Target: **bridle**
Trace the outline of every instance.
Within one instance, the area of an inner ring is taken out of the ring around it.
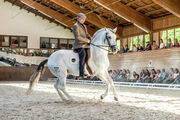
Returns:
[[[92,43],[89,43],[92,45],[99,48],[109,52],[110,51],[104,48],[105,47],[109,47],[107,48],[111,47],[110,48],[115,46],[117,45],[111,45],[110,40],[111,40],[111,36],[108,36],[108,32],[106,32],[106,37],[105,35],[104,44],[107,39],[108,46],[106,45],[96,45]],[[113,30],[112,32],[114,33]]]

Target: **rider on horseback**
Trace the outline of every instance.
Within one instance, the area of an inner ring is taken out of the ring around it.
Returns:
[[[84,23],[86,19],[86,15],[82,13],[79,13],[77,16],[77,21],[74,25],[73,28],[73,32],[75,37],[75,41],[73,45],[73,49],[77,52],[78,52],[79,56],[79,74],[80,78],[83,78],[84,76],[84,69],[85,61],[87,58],[86,59],[87,55],[87,49],[89,48],[88,43],[90,43],[91,39],[90,41],[91,37],[87,31],[87,29]]]

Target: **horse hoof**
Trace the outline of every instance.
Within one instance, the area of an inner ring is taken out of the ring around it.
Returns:
[[[115,102],[116,101],[120,101],[118,99],[118,97],[114,97]]]
[[[100,99],[104,99],[104,96],[102,95],[101,94]]]

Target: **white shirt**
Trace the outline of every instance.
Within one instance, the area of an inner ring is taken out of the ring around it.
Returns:
[[[174,73],[174,77],[173,75],[174,79],[180,74],[178,73]]]
[[[164,48],[164,43],[160,43],[160,48]]]

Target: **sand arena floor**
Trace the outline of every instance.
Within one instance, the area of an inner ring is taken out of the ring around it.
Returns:
[[[168,90],[146,89],[136,88],[120,87],[116,87],[119,97],[119,102],[115,102],[113,98],[112,91],[103,101],[99,101],[99,97],[103,92],[104,94],[105,86],[88,85],[70,84],[67,85],[67,90],[73,97],[76,101],[74,102],[62,102],[53,86],[54,82],[40,82],[36,87],[34,92],[30,96],[25,95],[28,86],[28,82],[6,82],[0,81],[0,120],[180,120],[180,91]]]

